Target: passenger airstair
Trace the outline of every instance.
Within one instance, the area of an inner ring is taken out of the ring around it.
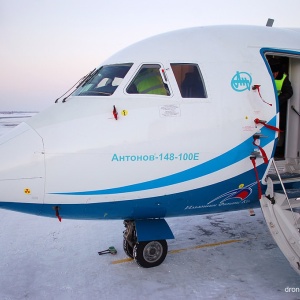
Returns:
[[[272,158],[272,163],[267,177],[266,178],[267,188],[265,193],[260,200],[263,213],[270,231],[274,239],[283,253],[297,273],[300,275],[300,191],[300,159],[288,159],[280,161],[276,161]]]

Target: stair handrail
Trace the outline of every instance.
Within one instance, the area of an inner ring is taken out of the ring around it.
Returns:
[[[300,114],[292,104],[291,108],[300,118]]]
[[[274,158],[271,158],[271,162],[273,165],[280,182],[281,185],[287,201],[290,209],[292,213],[295,224],[296,227],[299,233],[300,233],[300,228],[298,226],[297,220],[292,207],[288,196],[283,182],[277,167],[275,162]]]

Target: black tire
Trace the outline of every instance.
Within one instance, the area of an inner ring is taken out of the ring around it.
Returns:
[[[128,257],[133,258],[134,258],[133,255],[133,249],[129,244],[126,239],[123,239],[123,247],[124,251]]]
[[[159,241],[154,241],[140,242],[135,245],[133,251],[133,255],[135,260],[141,267],[148,268],[155,267],[161,264],[164,260],[167,254],[168,248],[168,246],[166,240],[157,240]]]

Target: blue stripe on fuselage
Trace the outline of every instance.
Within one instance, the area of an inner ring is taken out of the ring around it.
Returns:
[[[99,203],[69,204],[40,204],[26,203],[4,202],[0,202],[0,208],[49,217],[56,217],[55,206],[58,205],[60,216],[64,219],[125,219],[163,218],[170,217],[196,215],[215,213],[252,208],[258,207],[259,205],[257,186],[255,182],[255,174],[254,170],[250,170],[237,176],[215,184],[198,189],[172,194],[150,198]],[[225,201],[223,195],[227,198],[229,193],[237,189],[241,184],[245,187],[249,186],[252,192],[244,199],[234,198],[230,198]],[[265,171],[267,165],[263,164],[258,167],[259,176],[261,177]],[[264,190],[266,186],[262,186]]]
[[[164,177],[148,181],[125,186],[107,189],[86,191],[68,192],[58,192],[50,193],[48,194],[65,195],[96,195],[113,194],[133,192],[158,188],[180,183],[195,179],[212,173],[238,162],[247,157],[249,157],[255,146],[252,145],[253,138],[252,136],[242,143],[229,151],[211,160],[186,170]],[[260,146],[263,147],[275,139],[275,132],[262,126],[261,133],[267,137],[261,139]],[[276,126],[276,116],[268,122],[269,125]]]

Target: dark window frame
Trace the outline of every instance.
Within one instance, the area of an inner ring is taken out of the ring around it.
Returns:
[[[207,98],[207,94],[203,77],[198,64],[194,63],[170,63],[171,67],[179,89],[181,94],[182,98]]]

